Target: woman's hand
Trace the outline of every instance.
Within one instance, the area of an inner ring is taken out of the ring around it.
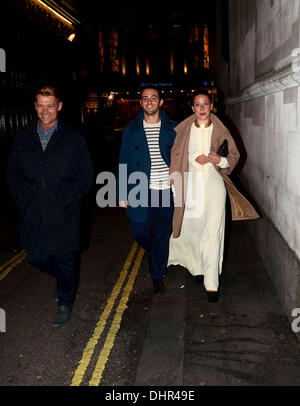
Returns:
[[[215,153],[211,153],[213,152],[209,153],[208,158],[210,163],[214,164],[218,164],[220,163],[222,158],[221,157],[221,156]]]
[[[201,165],[204,165],[210,162],[209,158],[210,157],[203,154],[201,155],[199,155],[196,159],[195,157],[195,161]]]
[[[129,203],[128,201],[119,201],[119,206],[123,208],[128,209]]]

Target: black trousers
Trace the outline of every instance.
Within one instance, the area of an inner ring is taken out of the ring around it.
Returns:
[[[169,252],[169,241],[172,231],[172,221],[174,209],[173,196],[170,188],[163,190],[159,190],[149,191],[149,202],[148,213],[146,222],[142,223],[131,221],[130,224],[131,234],[140,246],[148,252],[151,257],[151,263],[150,274],[152,278],[161,279],[166,271]]]
[[[46,240],[43,231],[40,229],[35,248],[27,251],[27,261],[36,268],[48,274],[56,279],[56,284],[58,300],[58,304],[61,305],[72,306],[74,301],[75,293],[75,268],[74,253],[72,252],[59,255],[55,255],[47,253],[46,244],[43,242]]]

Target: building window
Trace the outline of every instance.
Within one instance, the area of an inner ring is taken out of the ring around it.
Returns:
[[[152,39],[153,39],[157,40],[159,37],[159,26],[157,25],[150,25],[148,26],[149,30],[149,38]]]
[[[140,59],[138,54],[136,54],[136,72],[137,76],[140,76]]]
[[[113,72],[119,72],[120,70],[120,61],[118,53],[118,32],[115,30],[111,30],[109,34],[109,59],[112,73]]]
[[[104,44],[103,33],[101,30],[99,33],[99,47],[100,65],[100,72],[104,72],[104,61],[105,63],[104,56]]]
[[[194,25],[191,30],[190,32],[189,41],[190,45],[194,44],[199,42],[199,27],[198,25]]]
[[[209,69],[209,42],[208,27],[206,26],[204,26],[203,39],[204,54],[204,58],[203,65],[205,69]]]

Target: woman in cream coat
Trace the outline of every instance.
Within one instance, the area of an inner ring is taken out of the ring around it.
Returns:
[[[228,176],[232,171],[237,163],[240,155],[233,139],[228,130],[222,123],[211,111],[213,106],[210,94],[205,89],[193,93],[193,102],[192,109],[194,114],[183,121],[175,129],[177,134],[171,154],[170,179],[174,193],[175,207],[173,221],[173,233],[170,240],[170,244],[168,265],[183,265],[194,276],[203,275],[204,285],[210,302],[218,301],[219,276],[222,270],[224,241],[226,188],[229,194],[231,204],[233,220],[251,219],[259,217],[255,210],[245,197],[238,191]],[[228,143],[228,153],[226,157],[216,154],[225,139]]]

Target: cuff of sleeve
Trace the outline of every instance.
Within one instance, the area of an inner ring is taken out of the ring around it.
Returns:
[[[220,168],[225,169],[223,168],[228,168],[229,166],[229,165],[228,161],[226,157],[222,157],[220,162],[221,163],[217,164]]]
[[[171,188],[172,192],[174,197],[175,197],[175,188],[173,183],[171,186]]]

